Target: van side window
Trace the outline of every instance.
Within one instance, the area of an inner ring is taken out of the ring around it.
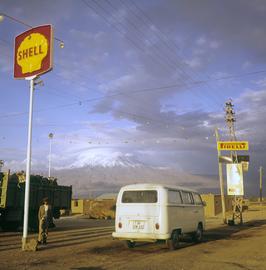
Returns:
[[[193,204],[193,199],[191,193],[189,192],[182,191],[182,195],[183,203],[186,204]]]
[[[202,205],[203,204],[202,201],[201,196],[199,194],[195,193],[193,193],[194,201],[196,205]]]
[[[168,201],[169,203],[182,204],[182,201],[181,196],[179,191],[175,190],[169,190],[168,193]]]

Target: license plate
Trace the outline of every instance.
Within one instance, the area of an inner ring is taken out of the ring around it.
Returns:
[[[145,224],[145,222],[143,221],[133,221],[132,228],[133,226],[133,230],[144,230]]]

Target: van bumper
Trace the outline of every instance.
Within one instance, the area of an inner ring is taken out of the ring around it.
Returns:
[[[151,242],[155,242],[158,240],[166,240],[171,238],[171,235],[167,233],[168,234],[163,234],[155,233],[157,234],[151,233],[134,233],[118,232],[114,232],[113,231],[112,236],[115,239],[124,240],[137,241],[142,242],[140,241]]]

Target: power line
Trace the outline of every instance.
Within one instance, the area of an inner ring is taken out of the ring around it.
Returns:
[[[82,102],[92,102],[97,101],[102,99],[107,98],[113,97],[119,95],[127,95],[123,92],[115,92],[112,94],[106,95],[102,97],[90,99],[82,100],[80,100],[80,97],[78,97],[79,101],[74,103],[67,104],[63,104],[63,105],[50,108],[46,109],[47,110],[55,109],[65,107],[77,105],[81,105]],[[131,91],[128,93],[127,94],[137,93],[152,91],[170,88],[177,87],[185,86],[187,85],[177,84],[173,84],[175,85],[163,86],[165,87],[149,88],[143,89],[132,91]],[[266,71],[257,71],[255,72],[254,72],[232,76],[229,76],[220,78],[216,78],[213,80],[230,79],[231,79],[237,76],[245,76],[247,75],[258,74]],[[17,113],[9,115],[4,115],[0,116],[2,118],[18,116],[23,115],[28,113],[26,112],[19,112],[21,113]],[[195,85],[199,85],[207,82],[205,81],[197,81],[199,82],[194,82]],[[40,111],[45,111],[45,109],[43,110],[37,110]],[[74,98],[74,95],[70,95],[73,96]]]
[[[76,105],[76,103],[72,103],[70,104],[62,105],[62,107],[65,107],[71,105],[69,106]],[[124,95],[126,96],[124,92],[122,93],[123,92],[115,94],[115,95],[119,94],[117,95]],[[12,116],[22,115],[20,114],[22,113],[18,113],[11,115]],[[84,100],[86,101],[78,101],[80,102],[77,104],[82,105],[79,103],[83,102],[88,102],[88,100]],[[100,97],[100,99],[108,97],[109,96],[103,96],[105,97]],[[194,82],[193,80],[193,83],[201,83],[203,82]],[[151,89],[144,89],[146,91]],[[204,82],[203,83],[204,83],[208,82],[206,81]],[[144,92],[142,89],[141,92]],[[112,98],[114,95],[111,95]],[[151,90],[155,90],[157,89],[153,89]],[[229,77],[232,78],[232,76]],[[42,109],[41,111],[43,111]]]
[[[151,18],[147,15],[147,13],[142,10],[135,1],[131,1],[132,6],[133,6],[143,15],[145,19],[144,20],[142,16],[139,16],[139,20],[140,18],[145,25],[145,20],[156,28],[154,31],[154,33],[173,53],[180,61],[180,62],[184,62],[185,60],[180,57],[176,53],[175,49],[176,49],[181,52],[181,49],[174,41],[169,39],[169,37],[165,35],[163,31],[155,25]],[[222,100],[221,96],[220,91],[216,91],[214,95],[212,89],[209,84],[206,84],[206,87],[211,91],[208,91],[208,96],[211,96],[214,101],[215,99],[215,103],[220,107],[222,106],[221,101]],[[190,72],[198,77],[204,73],[200,74],[191,70]],[[211,77],[206,73],[207,79]],[[213,86],[217,89],[216,85]],[[131,2],[127,2],[128,5]]]
[[[134,9],[131,8],[128,2],[125,2],[121,0],[119,0],[121,4],[125,6],[126,8],[130,9],[131,14],[135,15],[136,19],[138,19],[138,23],[140,19],[142,22],[141,26],[146,25],[147,27],[147,32],[150,31],[149,25],[145,22],[142,17],[137,14]],[[178,68],[179,71],[188,78],[190,79],[194,79],[190,77],[186,72],[183,65],[182,65],[180,60],[180,63],[173,60],[173,58],[169,58],[167,54],[166,55],[168,60],[173,64],[175,69]],[[155,32],[152,32],[156,35],[157,39],[162,41],[161,37]],[[167,48],[171,50],[171,49],[166,42],[166,44]],[[155,43],[158,48],[159,48],[160,44]],[[174,56],[177,57],[175,50],[174,52]],[[130,18],[127,18],[127,21],[130,21]],[[140,25],[138,29],[140,32]],[[154,25],[152,21],[150,22]],[[162,47],[163,48],[163,52],[164,52],[164,48]],[[147,39],[146,35],[145,38]],[[106,0],[106,1],[110,2],[107,0]],[[138,27],[136,26],[135,26],[136,28]],[[134,25],[136,25],[135,23]]]
[[[194,83],[180,84],[182,83],[169,85],[158,87],[148,88],[133,90],[127,91],[126,94],[135,94],[141,93],[145,92],[160,91],[177,87],[199,86],[208,82],[213,81],[227,80],[230,79],[237,78],[254,75],[266,73],[266,70],[260,70],[262,71],[257,71],[251,72],[235,75],[226,76],[203,81],[195,81]],[[77,105],[81,105],[80,102],[85,103],[93,102],[98,101],[105,98],[111,98],[116,96],[125,94],[124,92],[114,92],[107,95],[95,98],[79,100],[81,101],[77,102],[76,102],[54,106],[44,109],[34,111],[37,112],[41,112],[56,109],[72,106]],[[19,112],[19,113],[0,115],[0,118],[3,118],[17,116],[21,115],[28,114],[28,112]]]
[[[27,27],[28,28],[34,28],[33,26],[26,23],[21,20],[9,15],[4,13],[0,13],[0,15],[4,16],[5,17],[9,18],[9,19],[14,21]],[[64,42],[60,39],[56,37],[53,38],[61,43],[59,44],[64,44]]]
[[[186,67],[183,65],[181,63],[186,61],[181,57],[179,57],[175,50],[169,45],[173,45],[179,52],[180,50],[180,49],[175,43],[170,41],[168,37],[156,26],[155,25],[151,18],[147,16],[147,15],[133,0],[131,3],[135,8],[137,10],[143,15],[145,19],[141,16],[136,13],[135,13],[133,9],[131,9],[136,16],[137,18],[141,20],[143,24],[147,24],[149,28],[148,22],[149,23],[157,28],[155,29],[159,32],[158,34],[155,30],[153,32],[156,36],[168,49],[168,50],[172,52],[175,58],[177,58],[180,63],[179,65],[178,63],[178,65],[183,73],[184,73],[188,76],[191,76],[186,71]],[[208,93],[208,96],[212,96],[213,101],[214,99],[217,106],[220,104],[220,100],[217,96],[217,93],[213,95],[212,95],[212,91]],[[196,73],[192,70],[189,72],[193,74],[198,77]],[[208,84],[206,84],[207,88],[211,90],[211,89]],[[212,101],[210,105],[211,107],[212,105]],[[122,0],[119,1],[122,3]],[[160,37],[162,36],[163,38]]]
[[[116,23],[124,27],[124,25],[116,19],[115,16],[112,15],[112,13],[108,13],[104,7],[100,5],[99,4],[99,3],[94,0],[93,1],[94,3],[104,11],[107,15],[109,17],[115,18],[115,19]],[[183,69],[180,74],[180,68],[178,69],[176,67],[176,63],[173,64],[169,66],[169,64],[168,62],[168,67],[170,67],[171,71],[177,72],[176,71],[178,70],[179,74],[181,75],[182,72],[183,76],[184,75],[193,82],[193,78],[192,80],[184,71]],[[159,58],[158,57],[159,56],[161,60],[163,59],[164,62],[165,58],[164,56],[162,59],[161,55],[157,53],[158,49],[156,52],[156,57],[153,57],[153,55],[149,55],[156,61],[158,61]],[[136,25],[130,22],[128,18],[127,20],[133,27],[136,31],[140,31],[139,30],[136,26]],[[201,100],[203,96],[199,96],[199,93],[195,92],[191,93],[195,95],[197,95]],[[114,6],[107,0],[106,1],[112,8],[116,10]],[[104,15],[98,13],[99,17],[100,15],[106,22],[106,19]],[[212,103],[209,103],[209,107],[213,107],[214,109],[214,102],[210,102]],[[142,42],[143,41],[141,37],[137,36],[138,40],[138,41]],[[112,26],[117,30],[117,29],[116,25],[109,23]],[[152,43],[145,35],[145,40],[148,40],[152,45]],[[141,52],[143,52],[143,49],[141,49]],[[168,56],[167,59],[169,60]],[[145,48],[147,47],[145,46],[144,46]],[[126,35],[125,37],[127,37]],[[124,38],[124,35],[123,36]],[[134,40],[135,42],[135,39]],[[156,46],[157,48],[157,45]],[[171,60],[170,61],[171,63]]]
[[[138,38],[140,42],[146,41],[149,43],[151,50],[152,48],[154,52],[152,53],[154,54],[162,60],[174,71],[176,71],[176,63],[171,59],[169,59],[168,55],[162,55],[159,46],[155,43],[152,42],[134,22],[130,20],[130,17],[127,17],[127,22],[135,31],[138,35],[136,35]],[[117,8],[108,0],[105,0],[116,12]],[[111,12],[110,15],[114,17]],[[121,22],[120,24],[124,27],[124,26]],[[145,43],[144,46],[146,49]],[[121,2],[122,4],[124,3],[122,2]],[[142,39],[144,38],[145,40]]]
[[[26,25],[24,26],[31,27],[31,26],[27,24],[23,24]],[[60,76],[56,74],[54,74],[57,76]],[[8,45],[8,42],[4,42],[7,43]],[[83,84],[82,87],[84,87]],[[75,82],[75,84],[76,84],[76,83]]]
[[[108,25],[112,27],[118,32],[126,39],[138,50],[143,54],[143,48],[132,38],[128,36],[126,32],[122,30],[118,27],[116,26],[119,25],[120,25],[124,26],[118,21],[116,19],[113,15],[108,13],[105,8],[101,5],[97,1],[93,0],[92,1],[97,7],[104,11],[107,15],[108,16],[105,16],[102,14],[94,7],[84,0],[82,0],[84,4],[92,10],[105,21]],[[166,67],[171,70],[165,63],[160,60],[152,55],[153,54],[149,54],[150,58],[155,64],[162,64]],[[106,19],[110,17],[113,17],[117,24],[112,23],[110,20]]]

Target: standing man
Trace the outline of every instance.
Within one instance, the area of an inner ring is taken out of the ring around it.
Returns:
[[[43,201],[43,205],[40,206],[38,214],[39,224],[39,228],[38,243],[45,244],[47,243],[47,238],[49,225],[52,221],[52,209],[50,204],[48,198],[44,198]]]

